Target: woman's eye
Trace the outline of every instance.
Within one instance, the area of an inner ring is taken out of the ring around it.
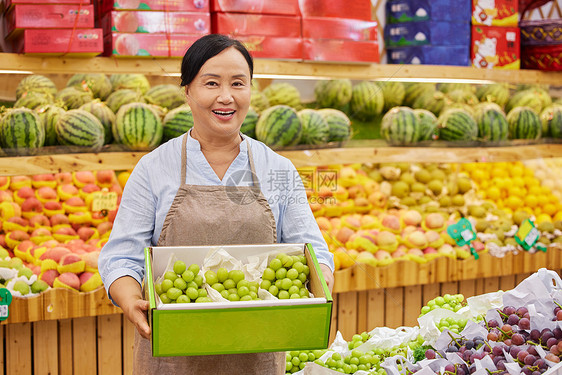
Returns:
[[[235,86],[240,86],[238,87],[243,86],[244,86],[244,83],[242,82],[236,82],[232,84]]]
[[[211,86],[216,86],[217,84],[216,82],[210,81],[211,82],[207,82],[206,85]]]

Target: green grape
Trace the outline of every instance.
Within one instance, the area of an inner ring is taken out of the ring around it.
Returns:
[[[213,283],[212,288],[218,291],[219,293],[223,291],[224,289],[225,291],[224,285],[222,283],[218,283],[218,282],[214,284]]]
[[[213,285],[219,282],[218,279],[217,275],[214,271],[208,270],[209,271],[205,272],[205,278],[206,282],[210,285]]]
[[[294,280],[298,278],[299,272],[294,268],[292,268],[288,270],[286,274],[286,277],[291,280]]]
[[[184,295],[180,295],[177,299],[176,302],[179,303],[190,303],[190,300],[188,296]]]
[[[367,341],[370,337],[370,336],[368,332],[363,332],[362,334],[361,332],[362,341]]]
[[[193,281],[187,283],[187,288],[191,288],[196,289],[198,288],[198,285]]]
[[[251,301],[252,299],[253,298],[249,295],[245,295],[241,297],[240,296],[240,301]]]
[[[278,289],[282,289],[281,284],[282,286],[282,280],[276,280],[274,284]]]
[[[289,293],[287,291],[283,290],[278,293],[278,298],[281,299],[289,299],[290,297]]]
[[[301,370],[305,368],[306,364],[306,362],[301,362],[299,365],[299,369]]]
[[[303,285],[303,284],[299,279],[295,279],[294,281],[293,279],[293,285],[299,287],[300,289]]]
[[[292,362],[288,361],[286,363],[286,372],[290,371],[291,370],[293,366]]]
[[[176,278],[174,281],[174,287],[179,289],[183,291],[184,290],[187,288],[187,283],[181,278]]]
[[[279,292],[279,289],[274,285],[273,285],[269,288],[268,292],[274,296],[277,296]]]
[[[300,360],[298,356],[294,356],[291,361],[294,366],[299,366],[300,362]]]
[[[167,304],[172,302],[172,300],[168,297],[166,293],[163,293],[159,296],[162,302],[162,303]]]
[[[298,294],[290,294],[290,297],[288,298],[293,299],[299,299],[302,297]]]
[[[238,288],[238,294],[241,298],[242,297],[249,295],[250,291],[249,291],[248,287],[244,286]],[[247,296],[250,298],[252,297]]]
[[[227,290],[222,290],[224,291],[220,292],[221,296],[226,299],[228,299],[229,293]]]
[[[258,288],[256,286],[252,285],[251,284],[248,288],[250,293],[251,292],[257,293],[258,292]]]
[[[257,293],[252,291],[250,291],[249,296],[250,296],[252,300],[257,299],[259,299]]]
[[[282,263],[280,259],[276,258],[270,262],[269,267],[270,268],[274,271],[276,271],[280,268],[282,267]]]
[[[217,270],[217,276],[218,282],[224,283],[224,281],[228,279],[228,277],[229,273],[227,269],[223,267],[222,267]]]
[[[304,267],[303,274],[306,276],[308,276],[310,271],[309,267],[305,264]]]
[[[294,261],[292,257],[288,256],[287,256],[282,260],[283,266],[283,267],[287,268],[291,268],[293,264]]]
[[[167,271],[166,273],[165,271],[164,277],[165,279],[173,281],[178,277],[176,273],[172,271]]]
[[[239,301],[240,299],[241,298],[237,295],[239,294],[229,294],[228,299],[230,301]]]
[[[231,279],[229,278],[223,282],[225,289],[231,289],[236,287],[236,283]]]
[[[198,289],[198,297],[207,297],[207,291],[204,289]]]
[[[441,306],[441,307],[445,309],[452,310],[452,307],[447,303],[446,303]]]
[[[350,359],[350,364],[353,365],[359,365],[359,358],[354,356]]]
[[[277,279],[284,279],[286,277],[287,271],[285,268],[279,268],[275,273]]]
[[[249,288],[250,284],[247,280],[243,279],[238,282],[236,287],[239,288],[243,286]]]
[[[445,301],[443,297],[439,296],[434,299],[436,305],[440,306],[444,305]]]
[[[301,362],[305,362],[308,361],[308,354],[307,354],[303,352],[302,351],[299,355],[299,358]]]
[[[195,276],[195,275],[192,271],[188,269],[182,273],[182,279],[188,283],[193,281]]]
[[[203,285],[204,281],[203,277],[201,275],[197,275],[195,276],[193,281],[197,284],[198,287],[201,287]]]
[[[192,264],[188,267],[188,271],[189,270],[195,275],[199,274],[200,268],[197,264]]]
[[[201,303],[212,302],[212,300],[210,298],[206,297],[199,297],[194,301],[197,303]]]
[[[431,311],[431,308],[428,306],[423,306],[421,310],[421,314],[423,315],[426,314]]]
[[[302,262],[298,261],[296,262],[294,262],[292,268],[296,270],[299,274],[300,273],[304,272],[304,264]]]
[[[242,280],[243,280],[245,276],[242,270],[233,270],[229,272],[229,279],[232,279],[235,283],[236,284]]]
[[[161,295],[163,291],[162,292],[162,287],[161,283],[157,283],[154,285],[156,294]]]
[[[188,287],[185,292],[186,295],[192,300],[196,300],[199,296],[199,294],[198,289],[196,289],[192,287]]]
[[[307,280],[307,275],[304,273],[300,273],[298,277],[298,281],[299,280],[304,284]]]
[[[173,270],[175,274],[179,274],[181,275],[186,269],[186,264],[182,261],[178,260],[174,263],[173,268]]]
[[[260,288],[265,289],[263,290],[268,290],[271,285],[271,281],[269,280],[262,280],[261,285],[260,283]]]
[[[238,294],[238,290],[235,288],[231,288],[226,290],[229,292],[227,293],[232,294]]]
[[[308,355],[308,361],[312,361],[311,362],[315,360],[316,358],[315,354],[311,352],[310,352],[306,355]]]
[[[291,280],[288,278],[284,278],[281,283],[281,289],[288,290],[292,287],[292,280]]]
[[[163,293],[166,293],[169,289],[173,287],[173,281],[168,279],[166,279],[162,281],[161,285],[161,289]]]

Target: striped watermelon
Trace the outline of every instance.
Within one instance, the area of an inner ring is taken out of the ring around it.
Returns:
[[[317,111],[324,119],[327,123],[329,127],[329,137],[328,142],[340,142],[348,140],[351,136],[351,124],[350,120],[347,115],[343,112],[336,109],[327,108],[325,109],[321,109]]]
[[[256,88],[252,87],[251,92],[251,100],[250,104],[251,106],[258,114],[270,106],[269,102],[266,96]]]
[[[461,109],[467,112],[468,113],[469,113],[473,118],[475,114],[474,111],[474,107],[464,103],[453,103],[446,105],[441,111],[441,113],[447,110],[452,109]]]
[[[168,109],[154,104],[149,104],[149,105],[159,116],[162,122],[168,111]],[[187,104],[183,104],[186,105],[187,107]]]
[[[60,118],[65,112],[65,110],[57,106],[53,105],[48,105],[37,108],[36,111],[44,127],[45,131],[45,140],[44,145],[48,146],[57,145],[57,138],[55,126]]]
[[[508,133],[510,139],[540,139],[542,131],[542,126],[540,118],[532,108],[522,106],[524,107],[517,107],[508,113],[507,118],[509,129]]]
[[[45,135],[44,127],[36,113],[32,110],[27,108],[15,108],[7,111],[2,118],[0,122],[0,145],[8,155],[32,155],[36,153],[37,149],[44,145]]]
[[[508,101],[510,96],[508,84],[498,83],[493,84],[479,86],[476,92],[476,95],[481,102],[492,102],[498,104],[502,108],[504,108]]]
[[[439,139],[447,141],[473,141],[477,139],[478,133],[478,127],[475,121],[469,113],[461,109],[448,109],[441,114],[438,119],[439,135]]]
[[[291,107],[296,108],[300,107],[301,100],[300,93],[296,87],[288,83],[274,83],[264,88],[263,93],[268,101],[270,106],[282,105],[286,105]]]
[[[454,82],[448,82],[446,83],[440,83],[438,86],[438,90],[446,94],[457,90],[460,90],[465,92],[474,93],[475,89],[474,88],[471,84]]]
[[[14,104],[14,108],[21,107],[25,107],[31,109],[35,109],[41,106],[47,105],[52,103],[52,97],[43,93],[30,91],[31,92],[24,92],[20,97]]]
[[[506,106],[505,110],[509,113],[513,109],[517,107],[529,107],[537,113],[541,113],[542,104],[541,100],[532,89],[516,92],[509,100]]]
[[[110,81],[112,85],[112,90],[115,91],[123,89],[130,89],[136,91],[138,91],[142,94],[146,93],[150,88],[150,83],[144,75],[140,74],[114,74],[110,76]]]
[[[93,101],[85,104],[79,108],[92,114],[100,121],[104,128],[104,144],[108,144],[112,142],[113,138],[112,131],[113,124],[115,121],[115,115],[111,109],[104,103],[97,99]]]
[[[164,84],[155,86],[148,90],[144,96],[146,102],[152,104],[160,106],[166,108],[170,110],[178,107],[186,103],[186,96],[182,89],[176,85],[168,84]]]
[[[55,127],[58,143],[62,145],[71,145],[84,147],[94,151],[100,150],[104,143],[104,128],[100,121],[92,114],[84,110],[77,109],[68,111],[61,116]]]
[[[164,142],[182,135],[186,132],[193,127],[193,115],[191,109],[188,105],[183,105],[168,112],[165,116],[163,120],[163,140]]]
[[[444,107],[452,103],[450,101],[445,94],[439,91],[435,90],[431,92],[425,92],[414,101],[413,108],[418,109],[424,109],[428,110],[433,113],[437,116],[439,116]]]
[[[42,93],[48,96],[54,97],[57,92],[57,89],[54,83],[48,78],[44,76],[40,75],[31,75],[22,79],[19,83],[16,88],[16,99],[18,99],[26,92],[33,92]]]
[[[108,97],[112,90],[112,85],[109,79],[105,74],[101,73],[87,73],[85,74],[76,74],[71,77],[67,83],[67,87],[73,87],[83,91],[90,91],[94,97],[99,99],[104,100]]]
[[[405,88],[402,82],[389,81],[385,82],[379,82],[379,86],[381,87],[383,95],[384,101],[384,110],[385,112],[389,110],[394,107],[402,105],[405,95]]]
[[[403,144],[408,144],[417,142],[420,137],[417,115],[411,108],[403,106],[401,107],[394,107],[383,116],[381,124],[381,134],[384,139],[392,143]]]
[[[327,143],[330,135],[330,129],[328,123],[324,120],[323,116],[313,109],[303,109],[297,113],[303,128],[300,142],[303,144],[316,145]]]
[[[556,105],[556,104],[546,108],[541,114],[540,116],[542,123],[542,137],[562,138],[562,105]]]
[[[548,107],[552,104],[552,99],[548,93],[548,92],[542,89],[531,89],[539,99],[541,102],[541,111],[540,111],[536,113],[541,113],[543,109],[547,108]]]
[[[454,103],[459,103],[471,105],[475,105],[479,103],[479,101],[476,95],[470,91],[460,90],[456,89],[458,90],[454,90],[447,93],[447,96],[450,101]]]
[[[348,79],[336,79],[338,80],[318,81],[315,87],[315,96],[317,105],[322,108],[342,108],[350,102],[352,95],[352,82]]]
[[[79,90],[73,87],[66,87],[57,93],[55,99],[56,103],[62,107],[68,110],[73,109],[77,109],[81,106],[93,100],[93,96],[91,92]]]
[[[127,104],[121,107],[117,113],[116,120],[112,129],[114,138],[117,143],[125,145],[134,150],[142,150],[155,148],[159,145],[163,135],[163,127],[159,115],[147,104],[138,102]]]
[[[358,118],[367,120],[373,118],[373,117],[382,113],[384,106],[384,97],[381,88],[375,83],[367,81],[363,81],[354,86],[352,91],[351,108],[352,114]]]
[[[433,93],[435,90],[435,84],[429,83],[410,83],[405,85],[405,95],[402,104],[406,106],[412,107],[416,99],[421,96],[428,92]]]
[[[136,102],[141,102],[144,100],[142,95],[139,91],[127,89],[118,90],[111,93],[107,99],[106,103],[109,108],[115,113],[117,113],[121,106],[131,103]]]
[[[476,108],[474,117],[478,127],[478,137],[483,140],[490,141],[499,141],[506,140],[508,136],[508,123],[505,114],[497,103],[481,103]]]
[[[423,141],[432,140],[437,137],[437,117],[431,112],[424,109],[414,109],[414,113],[415,113],[417,117],[417,121],[419,129],[419,141]]]
[[[246,116],[241,126],[240,132],[250,137],[255,139],[256,137],[256,130],[255,132],[257,122],[259,118],[259,116],[257,112],[251,107],[250,107]]]
[[[263,111],[256,125],[256,139],[273,148],[297,145],[300,141],[302,133],[302,125],[296,111],[292,108],[286,105],[275,105]]]

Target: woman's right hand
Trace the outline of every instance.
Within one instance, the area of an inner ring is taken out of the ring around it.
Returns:
[[[122,309],[124,314],[130,322],[134,324],[137,330],[141,336],[149,340],[151,335],[151,330],[148,324],[147,317],[147,312],[149,308],[149,302],[143,299],[140,285],[133,277],[127,276],[116,279],[110,286],[109,293],[114,302]]]

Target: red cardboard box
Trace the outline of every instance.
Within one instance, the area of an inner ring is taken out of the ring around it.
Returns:
[[[344,39],[362,41],[377,40],[377,21],[367,21],[352,19],[335,18],[325,17],[310,17],[302,19],[302,30],[303,38],[326,39]]]
[[[472,37],[471,58],[473,67],[492,69],[520,69],[520,32],[518,27],[479,26],[479,24],[472,27]]]
[[[519,0],[472,0],[472,25],[501,26],[518,26],[518,16]]]
[[[303,52],[302,38],[269,37],[267,36],[240,36],[236,38],[241,41],[250,52],[254,58],[268,58],[296,60],[302,60]]]
[[[209,12],[209,0],[100,0],[102,4],[101,8],[102,14],[112,10],[144,10],[167,11],[178,11],[201,12]]]
[[[370,0],[318,0],[300,0],[300,9],[302,17],[327,17],[346,18],[366,20],[371,20],[371,4]]]
[[[315,61],[344,62],[375,63],[380,62],[379,51],[379,46],[377,41],[360,41],[329,39],[311,39],[307,38],[303,40],[303,56],[304,60]]]
[[[103,34],[101,29],[26,29],[13,40],[13,52],[28,54],[37,54],[57,56],[64,55],[86,57],[93,57],[103,52]]]
[[[113,11],[106,14],[102,20],[101,26],[105,33],[117,32],[132,33],[168,33],[191,34],[206,34],[210,33],[211,27],[210,13],[194,12],[169,12],[153,11],[149,12],[141,11]]]
[[[289,15],[299,15],[299,0],[211,0],[211,12],[223,12],[246,13],[268,14]]]
[[[22,4],[81,4],[86,5],[91,4],[91,0],[4,0],[4,5],[7,10],[11,5]]]
[[[257,35],[268,36],[291,37],[301,37],[301,26],[300,17],[293,16],[267,15],[232,13],[212,13],[212,27],[213,33],[226,34],[235,37],[241,35]]]
[[[117,33],[110,33],[104,35],[104,55],[108,56],[123,57],[183,57],[186,51],[201,35],[169,34],[156,34],[134,33],[129,34]]]
[[[6,25],[6,35],[12,34],[13,30],[47,28],[94,28],[94,12],[93,5],[32,5],[20,4],[14,6],[6,15],[5,21]],[[76,23],[76,17],[78,17],[78,21]]]

